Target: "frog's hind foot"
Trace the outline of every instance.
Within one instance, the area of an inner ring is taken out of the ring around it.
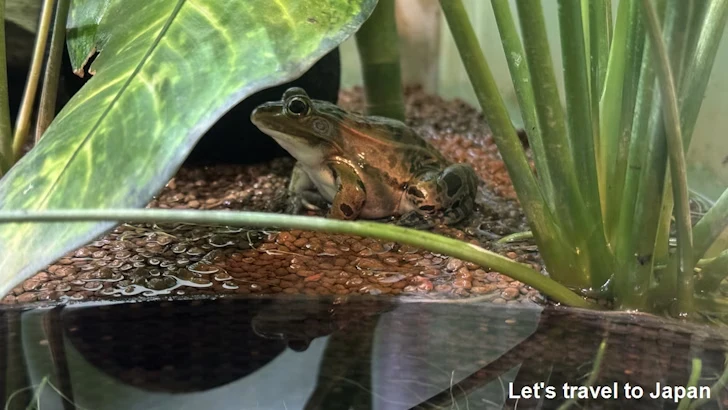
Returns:
[[[478,179],[471,165],[459,163],[450,166],[441,173],[438,179],[438,184],[441,200],[444,206],[444,223],[448,225],[455,224],[467,219],[472,216],[475,206],[475,198],[477,194]]]
[[[395,224],[399,226],[418,229],[423,230],[429,230],[434,228],[436,224],[432,217],[430,215],[426,215],[413,211],[403,214],[399,219],[396,220]]]
[[[473,214],[473,208],[465,206],[463,207],[452,208],[444,212],[443,219],[443,223],[449,226],[457,224],[468,220],[472,218]]]

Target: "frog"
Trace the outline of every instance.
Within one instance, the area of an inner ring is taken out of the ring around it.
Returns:
[[[285,212],[298,213],[302,208],[319,209],[330,204],[328,217],[344,220],[365,219],[373,220],[396,219],[399,225],[426,226],[439,216],[446,225],[456,224],[472,214],[479,181],[473,168],[469,164],[452,162],[404,122],[381,116],[366,115],[345,110],[330,102],[313,99],[302,88],[292,87],[284,92],[280,101],[272,101],[260,105],[253,110],[250,119],[255,126],[272,138],[296,160],[287,190],[291,198]]]

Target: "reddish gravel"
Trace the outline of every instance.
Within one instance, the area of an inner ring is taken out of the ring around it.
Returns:
[[[158,297],[162,295],[210,295],[251,293],[413,295],[433,298],[483,296],[495,303],[515,303],[541,301],[539,293],[512,279],[472,264],[393,243],[357,237],[300,231],[269,232],[186,225],[127,224],[119,226],[109,234],[61,259],[13,290],[1,302],[10,304],[49,301]],[[478,200],[479,208],[472,220],[459,227],[436,226],[436,232],[478,244],[541,269],[535,247],[517,245],[494,247],[492,241],[503,235],[527,229],[505,168],[481,115],[472,107],[461,101],[445,101],[415,88],[406,91],[408,123],[454,161],[471,163],[483,181]],[[163,208],[225,209],[277,212],[281,210],[280,193],[284,191],[294,161],[284,158],[265,164],[242,166],[183,167],[149,206]],[[340,106],[352,110],[361,110],[363,105],[361,89],[341,93]]]

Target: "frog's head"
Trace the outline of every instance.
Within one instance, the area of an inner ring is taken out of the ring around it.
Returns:
[[[294,87],[287,90],[280,101],[267,102],[257,107],[251,114],[251,121],[262,131],[273,138],[285,149],[299,161],[315,161],[315,157],[323,155],[323,148],[337,145],[339,137],[339,126],[346,113],[335,105],[325,101],[312,100],[302,88]]]

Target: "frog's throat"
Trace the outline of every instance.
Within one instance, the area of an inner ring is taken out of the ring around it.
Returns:
[[[298,161],[307,166],[314,166],[323,163],[325,154],[321,147],[310,143],[303,138],[295,137],[285,133],[268,129],[267,128],[264,132],[274,139],[277,143],[294,157]]]

